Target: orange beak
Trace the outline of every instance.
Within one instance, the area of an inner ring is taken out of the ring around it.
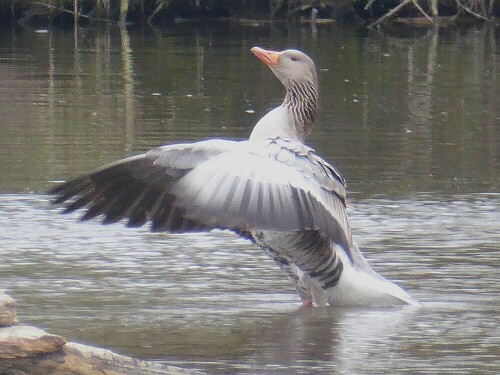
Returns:
[[[279,57],[281,54],[281,52],[271,51],[265,50],[261,48],[257,47],[252,47],[251,52],[269,67],[272,68],[277,66]]]

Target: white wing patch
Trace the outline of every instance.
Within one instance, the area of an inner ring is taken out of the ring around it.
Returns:
[[[188,217],[201,219],[211,226],[258,230],[278,230],[283,231],[309,229],[322,229],[327,235],[343,236],[341,243],[350,242],[350,231],[342,199],[331,192],[325,189],[302,171],[281,161],[257,154],[245,152],[229,152],[218,155],[201,164],[188,173],[175,184],[172,190],[177,199],[177,204],[185,209]],[[287,153],[283,151],[279,154],[283,157]]]

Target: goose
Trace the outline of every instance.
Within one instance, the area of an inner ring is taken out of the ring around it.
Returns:
[[[272,51],[254,46],[250,51],[268,67],[287,90],[283,102],[259,120],[247,140],[238,141],[218,139],[161,146],[144,153],[114,162],[89,173],[52,187],[48,193],[53,195],[52,203],[64,206],[63,214],[86,208],[80,220],[88,220],[101,216],[103,225],[122,221],[129,227],[139,227],[149,222],[151,231],[178,233],[208,231],[215,229],[230,230],[260,246],[279,266],[293,283],[304,306],[376,306],[419,303],[400,287],[373,271],[353,240],[346,209],[346,183],[339,171],[304,143],[313,128],[318,105],[318,82],[315,64],[309,56],[297,50]]]

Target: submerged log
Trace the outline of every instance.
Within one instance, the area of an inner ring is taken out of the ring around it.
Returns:
[[[61,336],[50,334],[36,327],[16,324],[15,300],[0,291],[0,375],[45,375],[49,374],[56,375],[96,375],[100,374],[127,375],[203,375],[202,372],[170,366],[159,362],[142,360],[118,354],[108,350],[80,344],[68,342]]]
[[[446,27],[454,24],[457,18],[455,16],[451,17],[447,16],[440,16],[438,17],[434,17],[430,20],[425,17],[413,17],[401,18],[399,17],[392,20],[393,23],[407,26],[411,27],[415,27],[430,28],[438,26],[439,27]]]

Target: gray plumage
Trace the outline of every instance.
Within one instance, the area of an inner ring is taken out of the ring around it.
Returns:
[[[215,228],[230,229],[260,245],[268,255],[272,257],[291,279],[304,303],[325,304],[374,304],[415,303],[406,293],[371,270],[353,241],[346,211],[345,181],[336,169],[303,144],[313,127],[318,103],[318,91],[316,71],[313,61],[303,53],[293,50],[274,52],[254,47],[251,51],[268,65],[287,90],[283,103],[263,117],[256,125],[248,141],[209,140],[193,143],[158,147],[148,152],[110,164],[90,173],[54,187],[49,193],[55,195],[54,204],[65,204],[65,213],[86,207],[82,220],[88,220],[101,215],[105,224],[121,221],[132,227],[141,226],[150,221],[152,231],[183,232],[209,230]],[[361,276],[353,279],[357,271]],[[364,284],[370,284],[367,292]]]

